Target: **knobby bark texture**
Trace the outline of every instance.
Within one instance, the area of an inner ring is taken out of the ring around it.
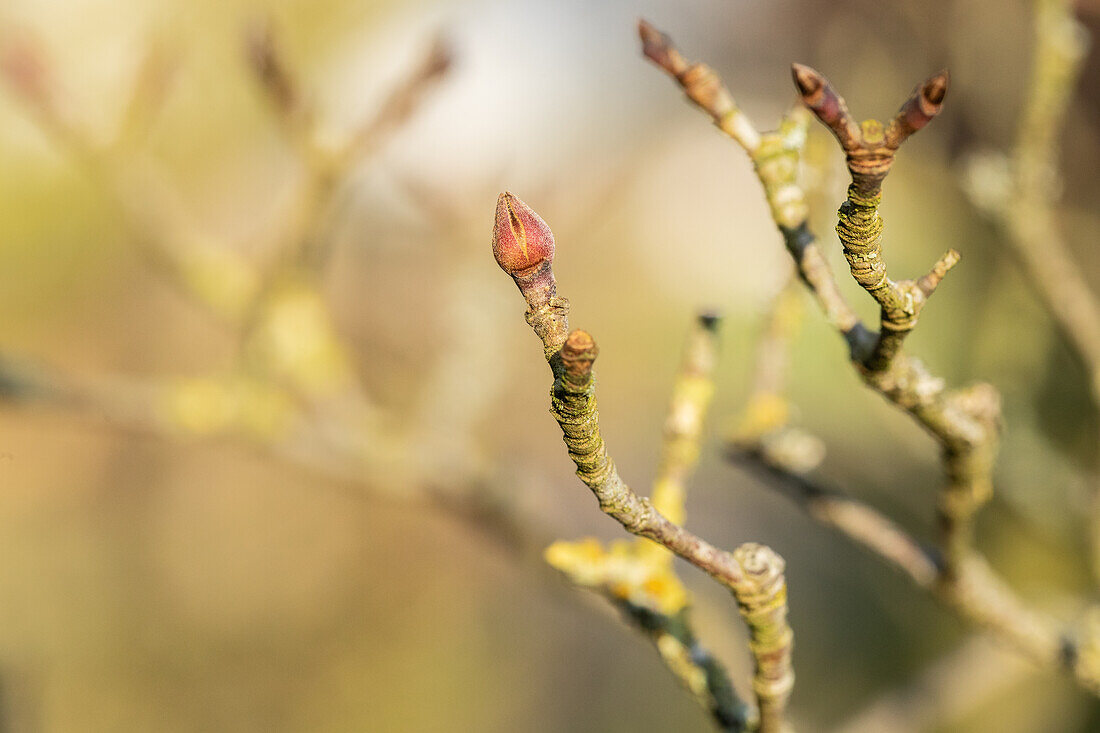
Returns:
[[[555,247],[549,227],[524,203],[506,191],[498,200],[492,248],[498,264],[514,281],[527,303],[526,320],[543,343],[544,353],[554,378],[551,394],[551,412],[561,428],[568,452],[577,469],[577,475],[595,496],[602,511],[620,523],[630,533],[653,541],[707,573],[732,592],[750,629],[750,646],[755,666],[753,689],[757,704],[759,731],[787,731],[783,714],[795,680],[790,658],[794,640],[787,621],[783,559],[769,549],[750,542],[733,553],[724,551],[668,519],[623,480],[609,454],[600,429],[593,368],[599,350],[592,336],[581,330],[568,331],[568,301],[558,296],[551,265]]]
[[[607,547],[593,537],[574,542],[558,541],[549,546],[544,554],[548,563],[566,575],[572,583],[603,595],[622,610],[624,618],[652,641],[665,665],[704,708],[721,730],[744,731],[751,721],[752,709],[738,698],[723,666],[697,639],[693,629],[691,597],[673,569],[673,555],[667,548],[640,537],[630,540],[615,540]],[[718,317],[705,312],[696,319],[685,346],[682,363],[674,384],[665,425],[660,462],[653,487],[652,506],[676,524],[684,524],[687,483],[697,462],[704,420],[713,394],[712,374],[717,360]]]

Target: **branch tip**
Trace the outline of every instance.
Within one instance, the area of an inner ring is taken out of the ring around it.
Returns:
[[[639,37],[642,42],[642,53],[653,62],[674,76],[678,76],[686,70],[687,66],[686,62],[672,44],[671,38],[643,19],[639,19],[638,24]]]
[[[593,337],[588,333],[581,329],[574,329],[568,336],[563,348],[573,354],[581,354],[593,350],[597,348]]]
[[[421,68],[421,74],[425,80],[434,80],[442,77],[449,71],[454,62],[454,50],[451,40],[441,32],[434,37],[430,48]]]
[[[643,45],[643,54],[662,66],[661,59],[667,52],[669,45],[669,38],[644,19],[639,19],[637,26],[640,39]]]
[[[810,109],[821,122],[831,129],[845,151],[849,153],[862,146],[863,142],[859,126],[850,115],[844,100],[834,89],[826,77],[811,67],[797,63],[792,65],[792,77],[799,92],[804,105]]]
[[[667,45],[667,38],[664,34],[643,18],[639,18],[637,25],[639,36],[643,43],[645,49],[656,46]]]
[[[782,574],[785,568],[784,560],[773,550],[766,545],[750,542],[741,545],[734,552],[734,556],[748,575],[758,580],[774,581]]]

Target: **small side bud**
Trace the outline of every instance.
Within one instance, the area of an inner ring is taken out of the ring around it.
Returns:
[[[573,381],[579,383],[584,381],[590,376],[593,364],[599,352],[598,346],[591,335],[584,331],[577,329],[570,333],[561,349],[561,360],[566,374]]]
[[[500,194],[497,203],[492,243],[493,253],[498,265],[513,278],[532,310],[549,301],[556,293],[552,265],[555,249],[553,233],[543,219],[521,200],[509,192]]]

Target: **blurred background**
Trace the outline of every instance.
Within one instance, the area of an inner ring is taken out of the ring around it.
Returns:
[[[904,579],[813,522],[721,454],[722,437],[746,401],[756,337],[789,265],[746,155],[712,127],[640,53],[634,23],[642,15],[670,34],[687,56],[714,65],[756,125],[768,130],[794,101],[789,62],[808,62],[831,77],[858,117],[889,117],[919,81],[947,66],[953,83],[943,115],[905,146],[885,188],[886,256],[895,278],[923,273],[949,245],[962,252],[908,345],[951,384],[988,379],[1004,392],[1006,425],[995,500],[980,516],[979,546],[1030,602],[1072,621],[1096,595],[1087,565],[1085,521],[1097,426],[1084,371],[1023,279],[1009,246],[966,198],[961,163],[969,153],[1010,147],[1032,47],[1031,6],[1021,1],[892,3],[737,0],[674,3],[570,0],[430,3],[351,0],[6,0],[0,8],[0,52],[7,80],[0,101],[0,356],[33,387],[6,386],[0,429],[0,729],[15,731],[584,731],[709,730],[709,722],[645,644],[605,607],[539,565],[538,546],[553,538],[620,536],[575,477],[547,408],[548,373],[516,290],[491,259],[489,243],[496,194],[511,189],[555,229],[559,288],[572,302],[572,321],[597,337],[603,431],[624,477],[642,491],[654,477],[666,402],[692,315],[703,306],[726,314],[715,406],[688,504],[688,527],[724,548],[760,540],[786,557],[797,676],[791,717],[803,731],[837,727],[926,677],[974,663],[941,711],[920,700],[908,731],[1100,730],[1100,706],[1066,680],[1034,671],[982,641]],[[828,454],[818,473],[930,539],[940,466],[936,447],[920,429],[858,383],[841,342],[809,302],[791,362],[790,389],[799,424],[824,439]],[[242,346],[233,322],[249,324],[248,293],[268,292],[248,267],[283,273],[286,233],[301,222],[324,263],[303,279],[303,304],[264,333],[293,350],[330,324],[334,343],[316,346],[305,366],[341,386],[324,394],[334,412],[368,401],[382,456],[369,472],[317,470],[294,437],[268,451],[290,407],[282,397],[258,398],[243,429],[222,403],[298,372],[265,372],[263,346]],[[1063,135],[1064,229],[1087,277],[1100,290],[1100,110],[1100,54],[1091,52]],[[310,154],[340,148],[416,67],[441,33],[451,64],[346,166],[324,207],[309,201]],[[737,606],[710,580],[686,566],[681,573],[696,597],[698,630],[748,694],[749,659]],[[848,297],[874,319],[873,304],[848,276],[831,226],[846,184],[840,152],[827,143],[814,222]],[[448,497],[470,482],[537,532],[501,538],[484,506],[472,514]],[[257,83],[266,43],[267,27],[297,91],[280,100],[276,71]],[[191,293],[155,253],[171,240]],[[1100,3],[1081,3],[1080,20],[1100,32]],[[431,483],[436,500],[409,497],[415,482]]]

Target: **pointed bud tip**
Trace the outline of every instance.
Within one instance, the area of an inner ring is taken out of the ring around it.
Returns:
[[[824,79],[820,73],[808,66],[796,63],[791,65],[792,76],[802,96],[807,97],[812,95],[824,85]]]
[[[509,192],[504,192],[498,197],[492,243],[494,256],[500,267],[515,278],[528,274],[545,261],[552,261],[555,248],[553,235],[548,225],[524,202]]]
[[[944,70],[929,78],[922,86],[922,94],[927,101],[932,105],[939,106],[945,97],[949,82],[949,76],[948,71]]]

